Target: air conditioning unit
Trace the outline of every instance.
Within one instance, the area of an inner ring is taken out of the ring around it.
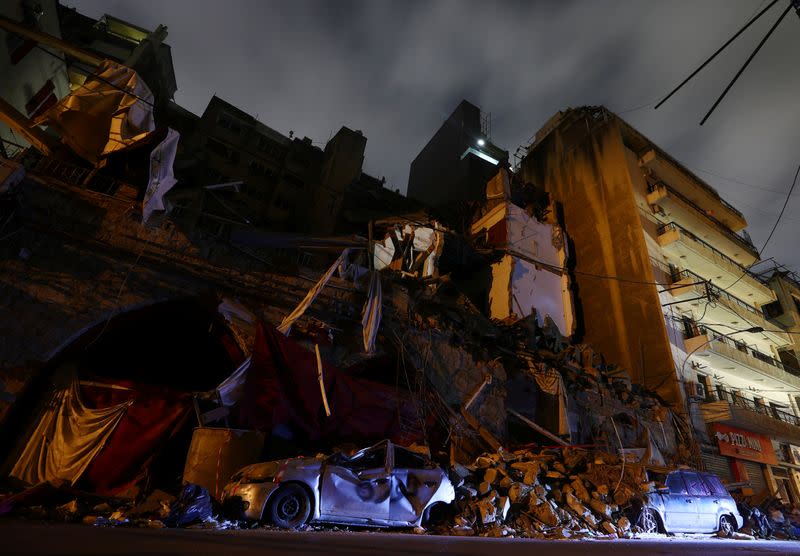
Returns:
[[[695,387],[697,396],[702,399],[706,399],[707,395],[705,384],[698,382]]]

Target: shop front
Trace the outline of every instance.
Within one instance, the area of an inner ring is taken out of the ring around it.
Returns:
[[[750,491],[743,489],[746,494],[760,495],[764,493],[773,494],[777,491],[772,467],[778,465],[778,460],[771,439],[766,436],[720,423],[711,423],[710,427],[712,438],[716,441],[720,457],[727,458],[730,471],[731,481],[735,483],[748,483]]]

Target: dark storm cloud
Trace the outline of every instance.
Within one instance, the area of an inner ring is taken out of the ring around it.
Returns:
[[[335,2],[137,1],[72,0],[80,10],[95,17],[107,12],[145,27],[168,25],[179,89],[175,100],[200,114],[213,93],[256,115],[269,126],[323,143],[342,125],[363,130],[368,139],[365,169],[404,191],[410,162],[462,97],[492,113],[493,140],[511,152],[527,141],[550,115],[570,105],[605,104],[713,185],[747,216],[756,246],[762,245],[777,215],[800,159],[800,71],[796,59],[800,48],[800,19],[791,12],[707,124],[699,128],[698,122],[780,12],[783,0],[694,81],[660,110],[640,106],[659,99],[730,36],[766,2],[761,0],[544,2],[392,1]],[[795,247],[800,226],[800,187],[766,253],[800,269],[800,256]]]

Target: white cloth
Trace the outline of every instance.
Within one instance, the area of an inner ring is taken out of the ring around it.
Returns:
[[[150,155],[149,181],[143,200],[143,222],[147,222],[154,210],[162,211],[166,209],[163,200],[164,195],[177,183],[173,173],[173,166],[176,154],[180,134],[169,127],[165,139],[154,148]]]
[[[247,357],[241,365],[227,378],[216,388],[223,406],[228,407],[233,406],[240,398],[243,390],[248,369],[252,361],[252,357]]]
[[[371,274],[367,300],[362,311],[362,335],[364,348],[367,353],[372,353],[374,350],[376,338],[382,316],[382,292],[379,273],[374,270]]]
[[[309,291],[304,298],[292,312],[284,318],[277,328],[283,335],[288,335],[291,329],[292,324],[304,313],[331,278],[333,274],[346,258],[350,248],[344,250],[339,257],[313,287]]]
[[[70,387],[56,392],[39,423],[29,439],[20,457],[9,474],[30,484],[62,479],[74,484],[104,445],[120,421],[131,401],[101,409],[90,409],[83,405],[79,396],[79,384],[74,380]]]

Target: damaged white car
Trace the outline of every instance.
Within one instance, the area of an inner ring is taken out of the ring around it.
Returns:
[[[387,440],[349,456],[339,453],[326,457],[304,457],[256,464],[245,467],[233,475],[232,482],[225,487],[222,500],[229,517],[262,522],[270,522],[283,528],[295,528],[309,521],[357,525],[384,526],[416,526],[425,524],[436,512],[443,509],[455,499],[454,488],[445,472],[425,457]]]

